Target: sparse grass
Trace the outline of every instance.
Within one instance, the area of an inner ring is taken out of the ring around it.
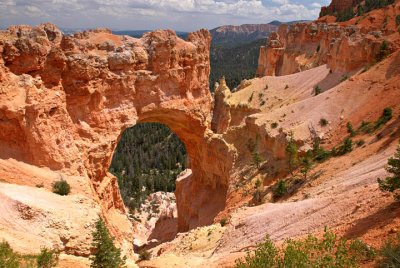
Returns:
[[[323,237],[320,239],[310,234],[307,238],[300,240],[286,240],[282,247],[275,246],[272,240],[267,237],[264,242],[258,245],[256,250],[252,253],[248,253],[244,259],[240,259],[236,261],[236,268],[259,268],[263,267],[267,268],[298,267],[304,268],[309,267],[358,267],[363,262],[373,260],[376,255],[375,250],[360,240],[356,240],[348,241],[343,238],[338,238],[336,234],[326,229]]]
[[[385,243],[379,252],[381,257],[379,261],[378,262],[378,267],[383,268],[391,268],[400,267],[400,234],[397,234],[396,238],[389,238]]]
[[[58,259],[59,253],[55,250],[50,250],[46,248],[42,248],[40,254],[36,255],[22,255],[15,253],[9,244],[6,241],[0,242],[0,268],[31,268],[35,267],[40,268],[49,268],[56,267],[58,263]]]

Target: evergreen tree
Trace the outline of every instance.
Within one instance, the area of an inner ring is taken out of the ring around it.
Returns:
[[[310,156],[308,155],[304,157],[303,157],[300,162],[301,162],[301,172],[304,176],[304,179],[307,179],[307,176],[309,171],[312,167],[314,164]]]
[[[289,142],[286,148],[286,152],[288,157],[288,161],[290,172],[293,176],[293,172],[295,168],[296,170],[298,163],[298,148],[294,140],[293,135],[291,133]]]
[[[387,171],[393,175],[389,176],[382,180],[378,178],[379,187],[381,191],[390,192],[395,192],[395,198],[400,201],[400,193],[399,193],[395,191],[399,191],[400,187],[400,143],[395,154],[393,157],[389,158],[387,167],[386,168]]]
[[[101,217],[100,216],[96,223],[96,230],[92,233],[93,237],[93,241],[92,245],[95,249],[94,254],[90,258],[91,262],[91,268],[119,268],[124,266],[126,258],[124,256],[122,259],[120,249],[116,248],[110,235]]]

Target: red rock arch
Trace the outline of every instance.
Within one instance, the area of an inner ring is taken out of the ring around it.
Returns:
[[[185,144],[191,160],[192,174],[179,180],[176,190],[179,219],[179,227],[181,231],[212,222],[215,215],[224,208],[230,170],[233,162],[234,153],[221,137],[210,130],[212,99],[208,89],[210,33],[205,29],[190,34],[187,41],[179,39],[173,31],[158,31],[146,34],[140,39],[124,36],[114,36],[107,30],[92,30],[68,36],[63,34],[52,24],[44,24],[34,28],[26,26],[13,27],[1,33],[0,50],[0,129],[0,159],[12,158],[36,166],[48,168],[69,175],[85,177],[90,181],[94,197],[100,202],[105,216],[110,215],[109,211],[124,213],[125,209],[120,197],[115,177],[108,172],[113,152],[123,131],[139,122],[160,122],[171,128]],[[130,231],[111,228],[118,237],[126,236]]]

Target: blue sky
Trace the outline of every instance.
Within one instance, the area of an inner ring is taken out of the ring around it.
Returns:
[[[117,30],[148,29],[172,29],[180,31],[192,31],[202,28],[210,29],[221,25],[232,24],[237,25],[245,23],[264,23],[274,20],[287,21],[305,19],[309,20],[317,17],[321,6],[329,4],[330,0],[0,0],[0,27],[4,28],[14,24],[25,24],[36,25],[42,22],[51,22],[62,28],[83,28],[106,27]]]

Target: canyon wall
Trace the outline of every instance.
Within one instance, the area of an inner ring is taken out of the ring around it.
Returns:
[[[353,0],[332,0],[331,4],[329,6],[323,7],[322,6],[320,15],[332,14],[335,12],[339,13],[346,10],[350,9],[356,6],[359,1]]]
[[[327,19],[322,18],[312,23],[300,23],[289,25],[281,25],[276,33],[271,34],[265,46],[261,46],[260,50],[257,74],[260,77],[267,75],[286,75],[310,69],[325,64],[333,71],[345,73],[355,71],[367,66],[375,62],[380,50],[382,43],[386,41],[390,51],[396,50],[399,46],[396,36],[398,31],[395,21],[396,15],[400,14],[398,4],[394,4],[381,9],[374,10],[361,17],[356,17],[347,22],[339,23],[329,23]],[[344,8],[351,4],[351,1],[333,1],[331,5]]]
[[[192,168],[178,180],[176,193],[180,231],[211,223],[218,212],[224,208],[230,170],[235,156],[234,150],[227,145],[221,137],[210,130],[211,122],[212,99],[208,89],[210,33],[205,29],[190,34],[187,41],[179,39],[173,31],[158,31],[146,34],[140,39],[124,36],[114,36],[109,30],[99,29],[66,36],[52,24],[43,24],[37,27],[16,26],[0,33],[0,159],[1,181],[33,186],[29,179],[14,178],[13,171],[4,167],[12,161],[58,174],[62,177],[70,178],[77,177],[89,186],[84,194],[98,203],[112,233],[129,248],[133,239],[125,208],[121,199],[116,178],[108,172],[114,150],[124,130],[140,122],[160,122],[171,128],[185,144]],[[72,185],[72,193],[81,191],[79,186]],[[43,184],[49,191],[52,185],[44,179]]]

